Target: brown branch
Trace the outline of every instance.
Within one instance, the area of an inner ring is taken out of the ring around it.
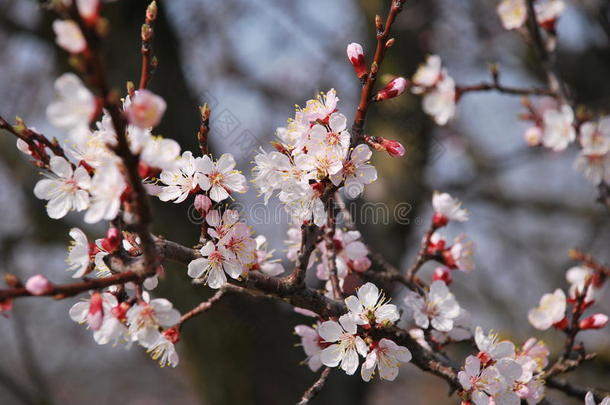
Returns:
[[[364,78],[364,82],[362,87],[358,106],[355,115],[354,122],[352,126],[352,146],[356,145],[360,140],[363,134],[364,127],[366,116],[379,69],[384,59],[385,53],[388,47],[387,44],[391,29],[396,17],[401,10],[405,0],[392,0],[389,12],[384,25],[380,27],[381,22],[380,18],[376,19],[376,24],[377,32],[376,36],[377,42],[374,58],[368,73]]]
[[[568,396],[577,398],[583,401],[588,391],[592,393],[594,397],[596,402],[601,402],[604,397],[610,396],[610,392],[590,387],[584,387],[575,385],[565,380],[561,379],[554,378],[546,379],[546,386],[550,388],[558,390],[562,392]]]
[[[321,373],[319,378],[315,381],[313,385],[306,390],[301,399],[297,405],[304,405],[308,404],[310,400],[320,393],[323,388],[330,373],[332,369],[327,366]]]
[[[465,94],[469,93],[485,91],[497,91],[501,93],[509,95],[528,96],[544,96],[557,97],[556,93],[550,90],[542,88],[520,88],[505,86],[497,82],[483,82],[477,85],[461,86],[456,86],[456,92],[459,97]]]
[[[336,247],[334,241],[336,226],[336,216],[338,212],[334,199],[334,195],[328,200],[327,211],[327,216],[326,231],[324,235],[326,251],[325,249],[326,260],[328,267],[329,279],[331,283],[332,292],[335,299],[343,299],[343,294],[339,281],[336,260]]]
[[[182,315],[182,316],[178,325],[181,327],[184,322],[208,310],[217,302],[221,299],[225,292],[223,289],[219,289],[210,299],[202,302],[198,305],[186,313]]]
[[[131,195],[134,204],[133,211],[135,215],[135,220],[132,224],[128,224],[130,229],[139,235],[144,257],[144,273],[150,276],[156,271],[157,266],[154,242],[150,233],[150,226],[152,222],[152,214],[147,194],[138,172],[139,156],[132,153],[129,147],[129,142],[127,136],[127,120],[121,109],[120,101],[116,93],[111,91],[107,81],[101,54],[101,38],[95,28],[90,26],[84,22],[77,10],[77,3],[74,3],[72,17],[78,24],[87,42],[87,49],[84,53],[85,64],[91,84],[99,91],[103,106],[109,113],[117,138],[117,145],[113,148],[116,155],[121,158],[126,171],[127,182],[131,189]]]
[[[410,282],[415,283],[415,278],[416,274],[419,270],[429,259],[429,257],[426,251],[429,244],[432,236],[437,228],[432,221],[429,228],[425,234],[421,242],[420,248],[412,265],[407,269],[406,273],[406,277]]]
[[[208,135],[210,128],[209,123],[211,112],[211,110],[206,102],[204,105],[199,108],[200,112],[200,126],[197,135],[199,145],[202,155],[206,155],[209,153],[208,140]]]
[[[310,257],[314,250],[316,245],[318,232],[319,232],[320,228],[312,224],[304,224],[302,227],[302,234],[301,245],[295,268],[289,277],[289,282],[298,287],[303,287],[305,284],[305,277]]]
[[[142,43],[141,47],[142,63],[139,87],[141,89],[146,88],[152,76],[153,71],[157,66],[157,59],[153,57],[151,60],[152,50],[152,41],[154,33],[153,25],[157,15],[157,6],[155,1],[152,1],[147,8],[146,13],[145,22],[142,27],[141,34]]]

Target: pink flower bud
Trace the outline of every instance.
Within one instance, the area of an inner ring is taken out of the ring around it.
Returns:
[[[450,269],[446,267],[442,266],[438,266],[435,270],[433,274],[432,280],[435,281],[439,280],[444,282],[446,285],[450,285],[452,282],[452,274]]]
[[[156,126],[160,121],[166,109],[166,102],[159,96],[146,89],[137,90],[132,98],[130,103],[126,108],[127,117],[130,123],[141,128],[150,128]]]
[[[366,63],[362,46],[357,43],[350,43],[347,47],[347,55],[350,61],[354,68],[356,74],[358,78],[361,78],[367,74]]]
[[[399,142],[394,140],[389,140],[381,137],[377,138],[379,143],[387,152],[390,156],[395,157],[402,157],[405,153],[405,149],[403,145]]]
[[[372,263],[368,257],[364,257],[364,258],[356,260],[355,260],[351,262],[353,270],[357,271],[358,272],[364,272],[370,268]]]
[[[205,216],[212,206],[212,202],[210,198],[207,196],[203,194],[199,194],[195,196],[194,206],[195,208],[200,215]]]
[[[398,96],[404,92],[407,86],[407,79],[400,77],[398,77],[389,82],[383,89],[379,91],[375,97],[375,101],[380,101],[390,99]]]
[[[608,323],[609,319],[607,315],[599,313],[597,313],[586,318],[580,321],[579,325],[580,329],[600,329],[605,327]]]
[[[435,228],[439,228],[444,227],[448,222],[448,218],[444,215],[436,212],[433,214],[432,221]]]
[[[120,245],[121,241],[121,232],[116,227],[112,227],[108,229],[106,237],[101,241],[101,245],[104,250],[109,253],[112,253],[116,251]]]
[[[103,310],[103,302],[101,294],[96,292],[91,295],[89,306],[89,311],[87,315],[87,323],[89,327],[93,330],[99,330],[101,327],[104,315]]]
[[[79,13],[84,20],[89,24],[93,25],[97,21],[99,12],[100,4],[99,0],[76,0],[77,5]]]
[[[39,274],[29,278],[26,282],[25,287],[28,292],[33,295],[45,295],[53,291],[54,287],[52,283],[48,279],[42,275]]]

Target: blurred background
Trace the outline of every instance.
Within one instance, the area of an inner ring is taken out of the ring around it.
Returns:
[[[383,153],[373,156],[381,178],[367,189],[362,201],[386,203],[390,213],[399,206],[401,210],[383,223],[361,225],[367,243],[396,265],[405,266],[415,254],[428,221],[431,192],[436,189],[454,193],[472,213],[470,222],[449,229],[467,234],[476,244],[477,271],[471,276],[457,275],[452,287],[461,305],[472,313],[474,323],[519,343],[534,333],[525,316],[542,294],[566,285],[564,273],[572,264],[566,255],[569,248],[579,247],[606,263],[610,258],[609,214],[596,202],[596,189],[571,168],[577,151],[569,150],[560,154],[527,148],[521,136],[528,124],[516,120],[522,109],[518,98],[492,93],[467,94],[458,105],[458,116],[447,127],[437,128],[420,110],[420,98],[408,95],[372,107],[367,124],[367,133],[400,140],[408,149],[404,159],[392,159]],[[273,139],[275,127],[283,126],[296,105],[333,86],[338,91],[341,111],[352,119],[360,86],[344,53],[347,43],[360,42],[371,57],[374,47],[373,15],[387,13],[388,1],[308,0],[161,0],[153,50],[161,62],[150,87],[168,101],[168,109],[158,133],[178,140],[184,149],[196,150],[197,106],[207,101],[212,108],[211,146],[215,154],[230,152],[248,175],[254,151]],[[182,363],[175,369],[158,367],[141,349],[95,345],[90,332],[69,320],[68,310],[77,298],[54,302],[49,299],[18,299],[8,319],[0,318],[0,404],[212,404],[293,404],[318,376],[300,363],[304,356],[292,327],[311,321],[283,305],[266,300],[229,295],[208,312],[186,325],[179,348]],[[428,53],[438,53],[460,86],[488,79],[487,63],[499,62],[503,84],[519,86],[544,85],[534,54],[516,32],[504,31],[495,12],[495,0],[409,0],[394,27],[396,42],[382,67],[382,82],[396,75],[410,77]],[[15,138],[3,133],[0,142],[0,270],[24,277],[41,272],[55,282],[70,282],[64,261],[70,227],[81,226],[90,237],[101,237],[103,227],[84,227],[77,213],[57,222],[46,217],[43,203],[31,193],[39,174],[15,148]],[[48,136],[64,136],[46,122],[45,109],[53,96],[53,80],[68,68],[65,53],[56,47],[50,26],[53,17],[32,0],[0,0],[0,114],[10,120],[17,115]],[[558,69],[582,103],[607,112],[610,99],[610,6],[606,0],[566,0],[569,6],[559,22]],[[445,383],[405,364],[396,382],[364,382],[335,371],[315,404],[455,404],[456,398],[447,399]],[[147,2],[142,0],[119,0],[104,7],[110,26],[106,47],[112,85],[123,90],[126,81],[140,78],[139,32]],[[210,295],[209,288],[191,285],[184,268],[167,265],[167,276],[153,294],[169,298],[183,313]],[[155,232],[187,245],[196,244],[198,228],[189,221],[185,206],[155,202]],[[569,378],[593,385],[607,385],[610,372],[610,338],[605,331],[581,334],[587,348],[600,352],[598,359]],[[254,190],[237,200],[254,229],[267,236],[278,257],[284,259],[286,218],[266,220],[247,208],[257,200]],[[551,331],[536,334],[555,350],[561,347],[562,335]],[[555,403],[572,403],[560,394],[548,391]],[[607,293],[597,308],[610,313]],[[458,362],[470,348],[457,346]],[[429,280],[433,264],[420,271]],[[280,212],[273,198],[268,209]],[[396,300],[404,291],[392,291]]]

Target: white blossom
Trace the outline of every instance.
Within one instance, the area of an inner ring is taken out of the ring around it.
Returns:
[[[540,300],[539,306],[532,309],[528,312],[528,320],[536,329],[545,330],[549,328],[554,324],[560,322],[565,317],[566,305],[566,296],[562,289],[556,289],[554,293],[544,294]]]
[[[353,199],[358,197],[363,191],[365,186],[377,180],[377,170],[369,163],[372,153],[370,149],[367,145],[361,144],[356,147],[351,153],[348,159],[343,162],[342,169],[329,177],[335,186],[339,186],[344,181],[344,189],[348,198]]]
[[[400,362],[405,363],[410,361],[412,357],[411,353],[407,348],[398,345],[390,339],[382,338],[379,342],[374,344],[361,367],[361,375],[364,381],[369,382],[374,373],[376,368],[378,369],[380,378],[385,380],[392,381],[398,376]]]
[[[85,39],[77,23],[72,20],[55,20],[53,23],[53,27],[56,37],[56,43],[61,47],[67,51],[74,54],[83,52],[86,48],[87,44]]]
[[[198,279],[202,279],[210,288],[217,289],[221,288],[226,282],[225,272],[235,280],[244,272],[244,267],[235,259],[234,255],[229,252],[222,246],[216,247],[213,242],[209,241],[199,250],[203,257],[191,261],[188,266],[188,275],[193,278]]]
[[[78,228],[72,228],[69,233],[73,240],[68,248],[69,250],[68,256],[66,260],[69,266],[67,270],[75,272],[72,276],[74,278],[79,278],[85,275],[91,262],[90,251],[90,245],[86,235],[85,235],[83,231]]]
[[[396,306],[392,304],[387,304],[384,296],[374,284],[369,282],[360,287],[357,291],[357,296],[352,295],[345,299],[345,303],[348,308],[350,317],[356,324],[361,325],[371,324],[371,325],[388,323],[393,324],[401,317]]]
[[[36,185],[34,189],[35,196],[40,199],[49,200],[46,207],[49,218],[58,219],[63,217],[71,210],[82,211],[89,207],[90,199],[88,191],[92,185],[90,177],[86,169],[80,166],[74,170],[71,165],[64,157],[54,156],[50,160],[50,165],[51,175],[46,179],[40,180]]]
[[[357,335],[357,325],[348,314],[339,317],[339,322],[331,321],[323,322],[318,328],[318,332],[321,338],[327,343],[331,343],[331,345],[322,350],[320,354],[320,360],[325,366],[332,367],[340,366],[348,375],[353,375],[359,364],[358,354],[364,357],[368,354],[368,347],[362,338]]]
[[[568,105],[562,105],[560,110],[550,109],[546,110],[543,115],[544,131],[542,141],[544,146],[555,151],[563,151],[576,137],[576,131],[573,125],[574,123],[574,114],[572,108]]]
[[[137,340],[139,344],[147,348],[152,348],[157,341],[160,334],[159,327],[169,327],[177,324],[180,320],[180,314],[167,299],[159,298],[146,302],[139,302],[132,306],[127,312],[127,320],[129,327],[129,333],[133,340]]]
[[[304,325],[298,325],[293,329],[297,335],[301,337],[301,343],[307,357],[306,361],[311,371],[317,371],[322,365],[320,355],[322,348],[320,344],[320,337],[314,328]]]
[[[410,292],[405,298],[405,304],[412,310],[415,322],[420,328],[427,329],[431,324],[434,329],[443,332],[447,332],[453,329],[454,324],[454,320],[460,313],[460,308],[454,296],[443,281],[438,280],[431,283],[429,291],[424,298],[414,292]]]
[[[461,207],[461,202],[447,193],[441,193],[434,191],[432,199],[432,205],[435,213],[441,215],[451,221],[456,221],[463,222],[468,220],[468,211],[462,208]]]
[[[455,115],[456,105],[456,100],[455,81],[443,70],[443,77],[441,81],[439,81],[433,89],[425,94],[423,100],[423,111],[432,116],[437,124],[443,126]]]
[[[202,175],[199,179],[199,184],[204,191],[209,191],[210,199],[216,202],[222,201],[228,198],[232,192],[243,193],[247,191],[247,187],[245,178],[239,171],[235,170],[235,160],[231,154],[223,154],[217,162],[212,162],[209,156],[203,156],[197,165],[197,169]]]
[[[170,365],[172,367],[176,367],[179,363],[179,357],[176,351],[173,343],[169,340],[162,334],[158,334],[157,339],[148,347],[147,351],[151,356],[153,360],[157,360],[162,368],[166,366],[166,365]]]
[[[91,205],[84,218],[85,222],[90,223],[95,223],[101,220],[111,220],[115,218],[119,211],[121,203],[120,199],[126,187],[126,184],[122,174],[119,169],[115,160],[107,160],[97,169],[92,179],[90,191],[91,193]]]

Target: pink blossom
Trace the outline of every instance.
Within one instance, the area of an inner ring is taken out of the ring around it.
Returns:
[[[347,48],[347,53],[348,57],[354,68],[356,74],[358,78],[362,78],[367,72],[366,64],[363,49],[361,45],[357,43],[350,43]]]
[[[383,89],[379,91],[375,97],[375,101],[380,101],[390,99],[396,97],[400,95],[404,92],[407,87],[408,83],[406,79],[401,77],[398,77],[389,82]]]
[[[126,111],[129,122],[134,125],[141,128],[149,128],[154,127],[159,124],[166,109],[166,102],[159,96],[146,89],[141,90],[137,90],[131,100],[126,106]]]

